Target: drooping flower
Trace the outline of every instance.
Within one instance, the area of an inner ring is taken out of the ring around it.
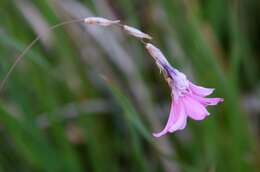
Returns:
[[[205,98],[209,95],[215,90],[212,88],[207,88],[195,85],[190,81],[186,78],[185,74],[172,67],[160,50],[153,45],[147,42],[146,48],[149,53],[155,60],[159,68],[163,73],[168,84],[171,89],[171,95],[172,99],[170,112],[168,120],[166,125],[163,130],[157,133],[153,133],[154,137],[160,137],[168,133],[171,133],[185,128],[188,117],[194,120],[202,120],[206,118],[209,114],[206,108],[209,105],[216,105],[225,100],[221,98]]]
[[[99,17],[88,17],[84,19],[84,23],[89,24],[91,24],[103,26],[109,26],[115,24],[120,23],[120,20],[110,20],[105,18]]]

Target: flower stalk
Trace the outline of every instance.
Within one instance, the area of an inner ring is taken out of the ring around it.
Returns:
[[[206,107],[210,105],[216,105],[225,100],[221,98],[206,98],[206,96],[210,95],[215,89],[198,86],[187,79],[186,75],[175,68],[170,64],[164,55],[159,48],[150,43],[145,42],[145,40],[150,40],[153,38],[148,34],[143,32],[138,29],[121,23],[120,20],[110,20],[105,18],[99,17],[86,17],[88,18],[72,20],[60,23],[49,28],[49,30],[53,30],[57,28],[68,24],[75,23],[82,23],[92,25],[96,25],[105,27],[110,26],[115,26],[120,27],[123,31],[132,36],[136,38],[144,44],[147,51],[151,55],[161,72],[163,72],[165,78],[171,90],[171,95],[172,99],[169,117],[166,125],[163,130],[157,133],[153,133],[154,137],[160,137],[168,133],[171,133],[185,128],[187,123],[187,119],[190,118],[194,120],[202,120],[211,114],[207,111]],[[32,47],[41,38],[38,35],[24,50],[16,59],[5,76],[0,85],[0,92],[2,90],[11,73],[19,62]]]

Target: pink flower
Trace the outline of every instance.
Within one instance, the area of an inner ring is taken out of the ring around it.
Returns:
[[[189,117],[194,120],[202,120],[209,116],[209,113],[206,108],[209,105],[216,105],[225,100],[221,98],[206,98],[206,96],[210,95],[215,89],[202,87],[194,84],[186,78],[185,74],[184,74],[171,66],[160,50],[150,43],[146,44],[146,48],[150,54],[155,60],[157,64],[161,71],[163,71],[165,77],[171,89],[171,93],[172,99],[170,114],[166,125],[164,129],[158,133],[152,134],[156,137],[160,137],[168,133],[171,133],[180,130],[184,129],[186,126],[188,116]]]

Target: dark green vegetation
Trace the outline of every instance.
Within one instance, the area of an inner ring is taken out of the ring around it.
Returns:
[[[257,134],[259,127],[260,102],[259,89],[260,63],[259,58],[260,4],[259,0],[164,0],[158,1],[144,0],[0,0],[0,78],[2,79],[17,56],[38,34],[42,35],[40,42],[24,57],[10,77],[5,88],[1,93],[0,118],[0,170],[7,172],[20,171],[72,172],[89,171],[99,172],[138,171],[151,171],[224,172],[251,172],[259,170],[259,138]],[[209,87],[215,87],[216,91],[213,96],[225,98],[225,102],[209,109],[212,115],[202,122],[188,121],[188,127],[183,131],[171,134],[158,140],[152,137],[151,133],[160,130],[166,122],[170,106],[170,90],[152,59],[145,51],[143,45],[131,37],[124,35],[117,27],[104,28],[79,24],[71,24],[50,32],[47,27],[67,20],[89,16],[102,16],[113,19],[121,19],[123,22],[141,29],[154,37],[154,43],[161,48],[172,64],[187,74],[188,78],[198,84]]]

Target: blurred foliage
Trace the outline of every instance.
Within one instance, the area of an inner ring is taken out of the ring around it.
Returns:
[[[93,171],[97,172],[110,171],[180,171],[197,172],[206,171],[251,172],[260,170],[259,142],[260,86],[259,80],[260,72],[259,50],[260,46],[259,38],[260,22],[260,0],[164,0],[160,1],[144,0],[0,0],[0,77],[3,78],[16,57],[36,35],[41,34],[40,42],[34,46],[15,69],[1,94],[0,117],[0,171],[25,171],[68,172]],[[100,16],[119,19],[152,35],[156,44],[160,47],[174,66],[187,73],[188,77],[196,83],[216,88],[216,96],[226,98],[224,103],[210,109],[212,115],[202,122],[188,121],[188,126],[185,130],[170,134],[160,139],[154,139],[150,133],[160,130],[167,119],[170,101],[170,91],[150,57],[146,53],[142,44],[123,34],[116,28],[102,28],[75,23],[49,32],[48,27],[64,21],[87,16],[88,15]]]

